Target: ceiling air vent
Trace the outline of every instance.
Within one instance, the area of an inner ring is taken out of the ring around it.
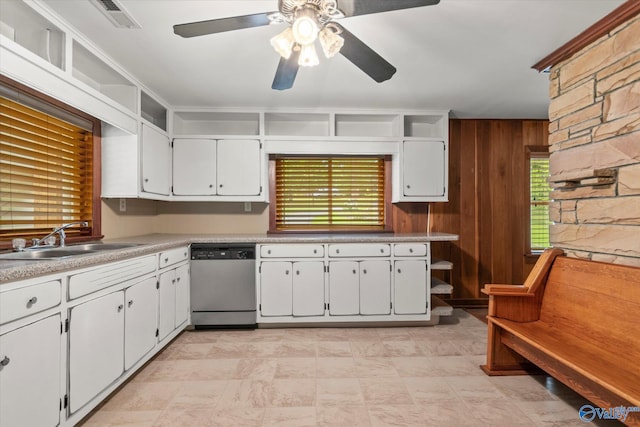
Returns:
[[[113,25],[118,28],[126,28],[130,29],[141,28],[140,24],[129,14],[117,0],[90,0]]]

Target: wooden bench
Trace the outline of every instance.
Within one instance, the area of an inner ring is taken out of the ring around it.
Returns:
[[[489,296],[487,364],[481,367],[489,375],[511,375],[532,373],[537,367],[564,383],[600,408],[629,407],[640,407],[640,268],[565,257],[560,249],[550,249],[543,253],[523,285],[488,284],[482,291]],[[629,425],[640,425],[640,412],[631,412],[625,422]]]

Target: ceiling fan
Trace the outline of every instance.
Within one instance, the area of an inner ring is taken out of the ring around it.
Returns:
[[[438,4],[440,0],[278,0],[278,11],[231,17],[174,25],[174,33],[186,38],[274,24],[290,24],[284,31],[271,39],[271,44],[281,57],[272,86],[273,89],[284,90],[292,87],[300,66],[312,66],[320,63],[314,47],[317,38],[326,57],[330,58],[339,52],[346,58],[377,82],[382,82],[391,78],[397,69],[336,21],[342,18]]]

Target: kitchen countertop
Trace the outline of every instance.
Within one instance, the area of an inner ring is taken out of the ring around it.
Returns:
[[[271,243],[371,243],[382,242],[386,243],[403,242],[448,241],[458,241],[458,235],[446,233],[404,233],[400,234],[386,233],[363,233],[361,234],[280,234],[276,235],[252,234],[155,234],[115,239],[104,239],[102,243],[135,243],[140,245],[122,249],[101,251],[88,254],[55,259],[26,261],[20,260],[0,260],[0,283],[24,279],[71,270],[83,268],[159,252],[169,249],[194,243],[254,243],[258,244]]]

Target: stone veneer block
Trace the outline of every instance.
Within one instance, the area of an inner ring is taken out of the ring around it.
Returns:
[[[582,145],[587,144],[592,142],[592,138],[591,133],[578,137],[572,138],[562,142],[559,142],[549,147],[550,152],[560,151],[569,148]]]
[[[594,89],[595,91],[595,82],[590,80],[568,91],[553,99],[549,108],[549,119],[553,121],[566,115],[588,106],[595,102]]]
[[[634,83],[624,86],[606,95],[604,103],[604,119],[608,121],[634,114],[640,113],[640,79]],[[637,75],[640,76],[640,70]]]
[[[585,145],[551,153],[550,158],[550,171],[551,177],[556,175],[590,170],[623,166],[638,163],[640,162],[640,144],[638,141],[640,134],[623,134],[623,135],[600,142]]]
[[[618,174],[618,193],[621,195],[631,195],[640,194],[640,164],[636,164],[636,165],[620,168]]]
[[[640,246],[638,243],[638,227],[630,225],[618,225],[614,226],[595,224],[553,224],[550,228],[551,244],[556,247],[592,252],[607,253],[621,256],[634,257],[640,257]]]
[[[555,223],[561,222],[560,206],[560,202],[554,201],[549,203],[549,211],[550,221],[551,221]]]
[[[596,95],[600,96],[629,84],[631,82],[640,80],[640,53],[635,55],[637,63],[630,67],[625,68],[601,80],[599,78],[596,86]]]
[[[568,190],[554,190],[551,195],[552,199],[559,200],[580,199],[602,197],[614,197],[616,194],[614,185],[603,187],[593,187],[589,186],[576,188]]]
[[[606,254],[595,253],[591,255],[591,260],[596,261],[618,264],[634,266],[640,267],[640,258],[626,257],[622,256],[618,256]]]
[[[604,123],[593,130],[593,140],[597,141],[614,137],[620,135],[628,135],[636,131],[640,130],[640,113],[626,115],[617,120]]]
[[[579,223],[619,224],[632,225],[640,225],[640,196],[632,196],[628,197],[620,197],[579,200],[576,207],[577,219]],[[640,234],[638,237],[640,247]]]
[[[563,129],[568,128],[575,125],[586,122],[590,122],[594,119],[600,119],[602,116],[602,103],[597,103],[567,115],[559,120],[559,124],[558,128]],[[601,120],[599,120],[594,124],[599,124]],[[587,127],[593,126],[592,124]]]

